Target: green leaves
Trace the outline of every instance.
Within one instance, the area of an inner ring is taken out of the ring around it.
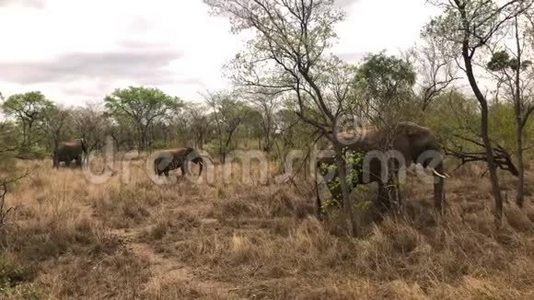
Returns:
[[[17,94],[9,97],[2,105],[2,109],[7,115],[16,116],[22,121],[31,120],[35,120],[41,118],[46,110],[55,105],[44,97],[44,96],[41,92],[35,91],[22,94]]]
[[[370,96],[376,98],[387,98],[393,96],[399,96],[410,92],[416,81],[416,74],[412,65],[408,62],[394,56],[387,56],[383,52],[378,54],[368,56],[360,67],[357,72],[357,82],[365,88]]]
[[[487,68],[491,71],[505,71],[506,69],[510,69],[514,71],[518,70],[519,67],[523,71],[532,65],[532,61],[528,60],[522,61],[521,66],[519,66],[518,60],[515,58],[511,58],[509,54],[505,51],[501,51],[494,53],[490,61],[487,65]]]
[[[32,148],[37,141],[43,138],[38,134],[37,130],[43,123],[46,116],[47,112],[55,108],[55,105],[50,101],[46,99],[44,95],[40,92],[35,91],[22,94],[11,95],[1,106],[4,113],[16,119],[20,126],[21,131],[20,135],[22,138],[18,145],[19,157],[25,157],[34,152]]]
[[[117,89],[110,95],[105,98],[105,106],[111,116],[126,116],[143,125],[150,125],[154,119],[162,117],[176,109],[180,108],[183,104],[179,99],[171,97],[167,95],[159,89],[140,87],[130,87],[127,89]]]
[[[338,174],[336,164],[334,163],[321,162],[318,166],[318,170],[327,180],[326,184],[332,195],[333,199],[324,203],[329,203],[327,206],[334,204],[338,204],[342,202],[341,180]],[[364,154],[359,152],[350,151],[346,150],[343,157],[346,167],[346,179],[350,189],[355,188],[360,179],[359,177],[362,170]]]
[[[500,71],[510,67],[510,55],[505,51],[500,51],[495,53],[494,53],[492,57],[490,62],[487,64],[487,68],[492,71]]]
[[[401,106],[412,98],[413,94],[413,87],[416,81],[416,74],[412,65],[408,62],[394,56],[389,56],[382,52],[382,53],[371,55],[367,57],[362,65],[358,68],[356,76],[356,89],[362,106],[360,110],[369,112],[369,118],[376,123],[388,122],[399,118],[395,114],[401,111]]]
[[[160,90],[155,88],[135,87],[130,87],[127,89],[117,89],[110,95],[105,98],[105,106],[108,113],[111,116],[119,123],[131,122],[136,128],[139,149],[146,149],[148,146],[148,130],[154,123],[162,121],[173,116],[177,110],[183,107],[183,102],[177,98],[169,96]]]

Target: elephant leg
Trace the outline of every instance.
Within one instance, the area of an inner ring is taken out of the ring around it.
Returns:
[[[158,176],[162,176],[164,174],[168,177],[169,167],[165,165],[165,163],[164,159],[160,158],[157,158],[154,163],[154,168],[155,172]]]
[[[322,218],[322,207],[319,190],[319,185],[317,175],[316,178],[315,182],[316,202],[316,215],[319,220],[323,219]]]
[[[386,187],[388,200],[389,200],[388,205],[388,210],[394,213],[394,214],[398,214],[399,209],[398,208],[398,202],[397,193],[395,185],[393,181],[389,181]]]
[[[380,213],[383,213],[390,210],[391,209],[391,205],[390,196],[388,190],[389,190],[383,182],[379,181],[378,184],[378,194],[377,198],[378,208]]]
[[[185,176],[186,174],[186,170],[185,165],[183,162],[181,165],[180,163],[180,168],[182,176]]]
[[[402,197],[401,195],[400,184],[399,180],[398,173],[396,170],[392,175],[390,187],[391,187],[392,199],[396,209],[397,213],[401,213],[403,209]]]
[[[76,161],[76,165],[79,167],[83,166],[82,165],[82,162],[81,157],[78,157],[74,160]]]
[[[444,196],[444,191],[443,193],[444,187],[444,181],[442,178],[438,178],[440,179],[435,179],[439,181],[439,182],[434,184],[434,205],[436,210],[439,214],[443,214],[444,210],[444,201],[445,203]]]

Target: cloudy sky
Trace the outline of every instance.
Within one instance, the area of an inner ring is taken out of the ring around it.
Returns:
[[[210,16],[207,6],[200,0],[0,0],[0,90],[5,96],[39,89],[52,100],[67,105],[79,105],[87,101],[98,102],[115,88],[136,85],[155,86],[170,94],[189,100],[199,100],[201,92],[229,87],[229,82],[222,76],[221,67],[238,52],[243,43],[242,38],[231,34],[227,19]],[[355,62],[367,53],[387,49],[391,54],[409,48],[418,40],[421,28],[436,10],[421,0],[338,0],[338,4],[346,10],[347,18],[337,29],[340,37],[333,51],[347,61]]]

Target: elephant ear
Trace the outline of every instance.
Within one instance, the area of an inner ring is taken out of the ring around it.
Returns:
[[[416,126],[412,125],[405,128],[405,132],[406,136],[410,139],[411,145],[414,147],[422,147],[427,144],[430,140],[430,135],[427,129],[426,128],[415,125]]]

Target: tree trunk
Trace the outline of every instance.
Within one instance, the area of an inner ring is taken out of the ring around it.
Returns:
[[[481,129],[480,134],[482,138],[487,158],[487,164],[490,175],[493,196],[495,200],[495,208],[494,212],[496,225],[500,226],[502,221],[503,207],[503,200],[500,187],[495,159],[491,142],[489,135],[489,112],[487,100],[481,91],[475,77],[472,62],[472,57],[469,53],[468,40],[464,42],[462,54],[464,59],[466,72],[470,85],[480,105],[481,111]]]
[[[443,215],[444,213],[445,198],[444,189],[444,178],[434,175],[434,206],[439,215]],[[444,174],[443,162],[440,162],[434,169],[440,174]]]
[[[522,139],[523,131],[521,127],[522,125],[522,120],[520,116],[518,119],[521,120],[517,125],[516,133],[517,135],[517,150],[516,148],[517,156],[517,165],[519,174],[517,190],[516,201],[517,205],[522,208],[524,204],[524,196],[525,174],[524,169],[523,146],[523,137]]]
[[[339,175],[340,184],[342,192],[343,200],[343,207],[348,233],[351,236],[355,236],[356,230],[357,229],[355,225],[354,220],[353,206],[350,199],[350,193],[347,182],[347,168],[342,149],[337,145],[335,150],[336,154],[336,161],[337,171]]]
[[[519,34],[518,21],[516,16],[515,23],[515,33],[517,52],[517,67],[515,71],[515,83],[514,108],[516,120],[516,150],[518,170],[519,174],[516,199],[516,203],[519,207],[523,207],[524,201],[524,170],[523,147],[523,125],[522,108],[521,101],[522,103],[521,86],[521,72],[522,58],[521,60],[522,53]]]
[[[26,151],[26,149],[28,138],[27,139],[28,132],[26,123],[23,120],[22,124],[23,130],[23,136],[22,147],[23,151]]]
[[[139,132],[139,151],[144,151],[148,149],[148,141],[147,137],[148,133],[148,129],[146,126],[142,125],[141,124],[138,130]]]

